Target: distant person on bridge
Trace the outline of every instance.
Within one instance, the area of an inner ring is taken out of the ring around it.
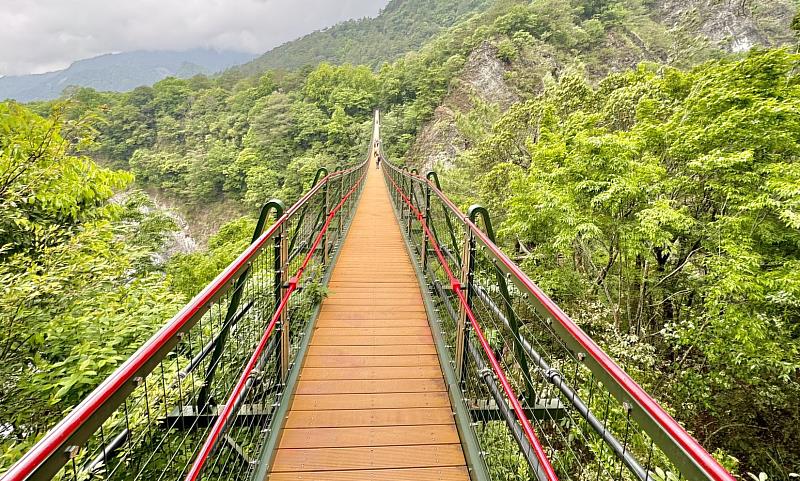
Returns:
[[[376,165],[376,169],[379,169],[382,159],[379,152],[380,151],[374,150],[374,153]]]

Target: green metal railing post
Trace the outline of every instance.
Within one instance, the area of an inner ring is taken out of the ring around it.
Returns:
[[[325,183],[323,187],[322,214],[322,223],[326,222],[330,209],[329,202],[329,183]],[[327,231],[323,233],[322,244],[322,263],[325,268],[328,264],[328,236]]]
[[[469,344],[469,323],[467,319],[467,308],[472,308],[472,298],[471,294],[474,277],[474,271],[475,239],[472,231],[468,229],[464,239],[462,259],[462,266],[460,282],[467,302],[459,305],[458,321],[456,337],[456,352],[455,358],[457,379],[462,384],[462,388],[466,388],[463,384],[465,380],[467,372],[467,359],[466,355]]]
[[[344,215],[338,215],[337,237],[340,244],[342,240],[343,223]],[[345,174],[340,174],[339,190],[339,194],[338,199],[341,200],[345,194]]]
[[[288,290],[288,258],[289,254],[288,245],[288,236],[285,227],[282,227],[275,242],[275,262],[276,268],[275,279],[276,309]],[[280,335],[279,339],[280,347],[280,377],[281,384],[285,384],[287,379],[290,367],[290,349],[291,345],[290,334],[290,322],[288,318],[288,310],[284,309],[281,313],[280,318]]]
[[[407,233],[408,237],[412,240],[412,246],[414,243],[412,234],[413,220],[413,210],[416,206],[414,200],[414,192],[413,194],[414,184],[413,177],[408,176],[408,188],[406,192],[409,198],[411,204],[408,210],[408,217],[406,225]]]
[[[428,233],[423,228],[422,264],[422,272],[427,272],[428,252],[428,248],[429,242]],[[427,182],[425,185],[425,208],[424,219],[425,223],[430,222],[431,208],[430,204],[431,198],[431,193],[430,186]]]
[[[417,186],[416,184],[418,175],[418,170],[414,168],[410,170],[411,177],[409,177],[410,189],[409,197],[416,208],[418,210],[422,208],[421,202],[417,197]],[[416,250],[422,248],[422,242],[418,245],[417,245],[413,230],[413,219],[409,218],[409,235]],[[424,230],[420,224],[420,231],[424,231]]]
[[[399,191],[396,197],[397,201],[400,205],[401,209],[401,229],[404,228],[406,215],[406,211],[407,207],[404,202],[400,202],[401,196]],[[405,186],[406,179],[399,171],[398,174],[399,178],[395,179],[399,184],[404,192],[406,191]]]
[[[514,354],[524,374],[523,378],[526,388],[526,393],[528,397],[528,403],[535,403],[537,398],[536,392],[531,382],[530,376],[530,372],[526,355],[521,342],[521,337],[519,331],[519,320],[512,306],[510,294],[505,276],[499,270],[494,268],[496,280],[499,287],[505,309],[505,312],[514,341]],[[468,219],[477,226],[477,217],[482,216],[484,227],[487,235],[492,242],[496,243],[495,233],[487,209],[479,205],[472,205],[467,212]]]
[[[205,410],[211,398],[211,386],[222,357],[227,338],[240,304],[245,285],[252,268],[248,267],[239,277],[234,284],[232,297],[229,305],[208,366],[204,380],[197,398],[197,407],[198,412]],[[270,212],[274,211],[276,220],[283,216],[285,209],[285,204],[278,199],[272,199],[263,206],[251,241],[256,242],[263,232]]]

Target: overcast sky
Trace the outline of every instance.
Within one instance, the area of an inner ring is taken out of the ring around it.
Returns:
[[[252,53],[261,53],[288,40],[347,19],[375,15],[389,0],[0,0],[0,75],[39,73],[65,68],[73,61],[106,53],[136,50],[181,50],[199,47],[240,50]]]

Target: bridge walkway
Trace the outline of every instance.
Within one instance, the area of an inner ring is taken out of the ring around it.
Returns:
[[[380,171],[371,164],[362,198],[332,275],[328,297],[324,300],[268,479],[272,481],[297,480],[465,480],[469,478],[450,403],[428,322],[419,285],[390,203],[389,195]]]

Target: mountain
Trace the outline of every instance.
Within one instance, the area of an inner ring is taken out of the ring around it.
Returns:
[[[297,40],[289,42],[273,49],[256,59],[236,69],[246,74],[259,73],[269,69],[295,69],[324,62],[339,64],[347,63],[368,65],[374,68],[385,62],[398,58],[408,52],[417,50],[445,29],[492,4],[492,0],[391,0],[377,17],[346,21],[329,28],[311,33]]]
[[[246,53],[233,51],[219,51],[208,49],[195,49],[186,51],[137,51],[114,54],[108,54],[75,62],[66,69],[42,74],[1,77],[0,82],[0,99],[12,99],[23,102],[58,98],[67,86],[78,86],[89,87],[102,91],[127,91],[143,85],[149,85],[169,76],[186,78],[199,74],[211,74],[251,60],[254,56]]]

